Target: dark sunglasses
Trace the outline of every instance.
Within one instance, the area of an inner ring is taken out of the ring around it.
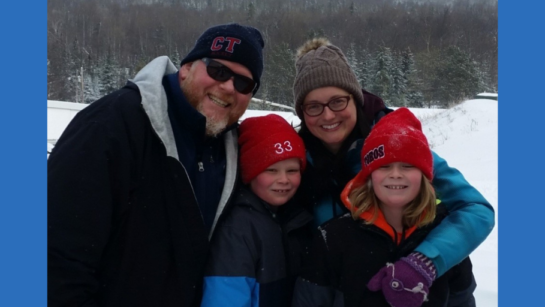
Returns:
[[[226,66],[220,63],[209,58],[203,58],[202,60],[205,64],[207,68],[207,72],[209,76],[213,79],[217,81],[223,82],[228,80],[233,76],[233,81],[234,87],[237,91],[243,94],[247,94],[253,91],[256,87],[256,82],[252,79],[245,76],[234,73],[233,71]]]

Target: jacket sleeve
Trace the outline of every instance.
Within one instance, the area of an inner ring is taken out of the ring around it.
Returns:
[[[475,188],[471,186],[457,169],[450,167],[444,159],[432,151],[434,163],[434,174],[433,185],[436,191],[437,197],[447,207],[449,214],[425,239],[415,250],[422,253],[432,260],[437,270],[437,276],[441,276],[448,270],[459,263],[481,244],[491,232],[495,223],[494,210],[488,202]]]
[[[100,287],[97,277],[99,273],[99,263],[111,232],[113,199],[121,195],[113,191],[121,191],[123,183],[129,181],[120,174],[129,174],[124,171],[128,158],[124,159],[117,150],[112,148],[111,130],[107,129],[99,114],[99,108],[89,106],[78,114],[65,130],[48,159],[48,306],[98,306],[96,295]]]
[[[211,250],[205,274],[203,292],[204,290],[201,307],[248,307],[259,306],[259,284],[256,279],[256,270],[259,259],[256,243],[252,238],[249,227],[244,227],[245,223],[237,223],[236,226],[230,222],[233,219],[229,219],[219,225],[212,242]]]

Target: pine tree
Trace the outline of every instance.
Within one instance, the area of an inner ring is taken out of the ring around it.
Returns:
[[[389,90],[389,95],[391,102],[392,106],[406,106],[405,96],[406,92],[406,81],[405,76],[402,69],[402,57],[397,54],[399,53],[393,53],[392,56],[392,60],[390,68],[389,73],[391,77],[391,84]]]
[[[152,34],[152,40],[151,40],[155,48],[157,54],[165,54],[167,50],[166,51],[167,41],[167,36],[165,27],[163,24],[159,24],[154,30]]]
[[[424,107],[424,98],[422,92],[420,91],[421,83],[418,77],[412,52],[409,47],[403,51],[401,57],[401,68],[405,81],[406,86],[405,93],[404,105],[410,107]]]
[[[173,54],[170,57],[171,61],[175,64],[173,65],[180,65],[181,61],[181,57],[176,46],[175,47]]]
[[[52,75],[51,70],[50,68],[51,64],[49,59],[47,59],[47,98],[48,100],[54,97],[56,93],[53,90],[51,85],[52,83]]]
[[[471,60],[468,54],[464,52],[455,46],[450,46],[444,54],[436,76],[436,84],[440,89],[437,99],[442,106],[446,106],[457,103],[466,98],[470,98],[479,92],[479,84],[476,63]]]
[[[246,22],[249,22],[253,20],[255,15],[255,4],[254,6],[253,2],[250,2],[247,7],[247,9]]]
[[[409,47],[403,51],[401,55],[401,69],[403,73],[406,83],[409,84],[409,80],[414,76],[416,75],[416,70],[412,53]]]
[[[66,62],[65,69],[62,75],[66,76],[66,80],[64,83],[63,95],[61,99],[68,101],[82,103],[82,98],[81,83],[82,79],[81,72],[82,64],[80,58],[80,47],[77,39],[75,39],[70,46],[66,48],[64,57]]]
[[[84,103],[89,104],[97,100],[102,97],[104,92],[102,83],[100,78],[96,72],[96,68],[92,71],[87,72],[84,76]]]
[[[103,59],[103,63],[101,66],[102,68],[100,76],[101,76],[101,81],[103,88],[103,94],[108,94],[116,90],[119,86],[118,82],[119,72],[118,74],[119,69],[118,65],[114,57],[109,50],[105,58]]]
[[[381,48],[376,57],[376,71],[373,79],[373,83],[372,92],[381,97],[387,103],[392,103],[392,100],[390,96],[390,90],[392,83],[392,77],[390,74],[392,63],[391,50],[386,47]]]
[[[265,65],[264,75],[261,79],[261,85],[263,88],[258,93],[256,98],[264,99],[270,101],[290,106],[294,106],[293,97],[293,84],[295,76],[295,71],[293,55],[295,52],[291,49],[287,43],[282,43],[274,47],[269,56],[269,61]],[[264,105],[265,110],[269,108]]]
[[[440,92],[442,91],[441,87],[441,82],[438,77],[439,67],[441,64],[441,52],[437,50],[432,52],[422,52],[416,55],[415,66],[417,67],[416,74],[419,82],[418,87],[419,91],[422,93],[424,102],[428,108],[434,105],[440,106],[439,101]]]
[[[373,54],[366,49],[361,51],[362,57],[361,55],[362,60],[361,73],[361,87],[370,90],[373,88],[373,80],[375,75],[376,67],[375,56],[374,58]]]
[[[347,60],[349,64],[353,70],[356,76],[357,80],[360,85],[363,85],[364,74],[363,69],[363,62],[359,60],[357,50],[356,52],[357,48],[355,45],[356,44],[352,42],[349,46],[349,47],[346,53]]]
[[[484,60],[483,62],[479,63],[475,63],[475,65],[477,72],[477,76],[479,84],[479,92],[495,92],[497,91],[493,85],[490,74],[488,73],[488,69],[490,66],[490,64],[488,60]]]

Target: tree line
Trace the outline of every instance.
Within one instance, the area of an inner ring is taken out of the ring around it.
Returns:
[[[344,51],[362,86],[368,90],[384,98],[388,105],[422,107],[438,106],[443,107],[484,91],[497,92],[497,1],[485,0],[455,0],[443,2],[364,0],[144,0],[137,1],[118,0],[48,0],[48,99],[89,103],[120,87],[150,60],[161,55],[168,55],[177,66],[189,51],[200,33],[208,27],[219,23],[236,22],[253,26],[261,30],[265,40],[264,58],[265,68],[261,87],[256,98],[293,106],[292,86],[295,73],[294,60],[296,49],[306,40],[315,37],[325,37]]]

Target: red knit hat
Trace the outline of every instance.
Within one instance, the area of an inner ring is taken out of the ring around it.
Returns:
[[[429,180],[433,180],[433,161],[431,151],[429,147],[427,139],[422,131],[421,122],[406,108],[400,108],[395,111],[390,113],[385,116],[375,125],[366,139],[361,153],[362,165],[362,169],[356,176],[353,181],[352,186],[356,186],[364,184],[370,174],[381,166],[396,162],[403,162],[408,163],[420,169]]]
[[[279,116],[274,114],[270,114],[265,116],[248,118],[242,122],[239,128],[240,135],[238,142],[240,146],[240,158],[242,175],[242,179],[245,184],[249,183],[253,179],[271,165],[280,161],[292,158],[299,158],[301,162],[301,171],[305,170],[306,162],[306,154],[303,141],[291,125],[286,120]]]

